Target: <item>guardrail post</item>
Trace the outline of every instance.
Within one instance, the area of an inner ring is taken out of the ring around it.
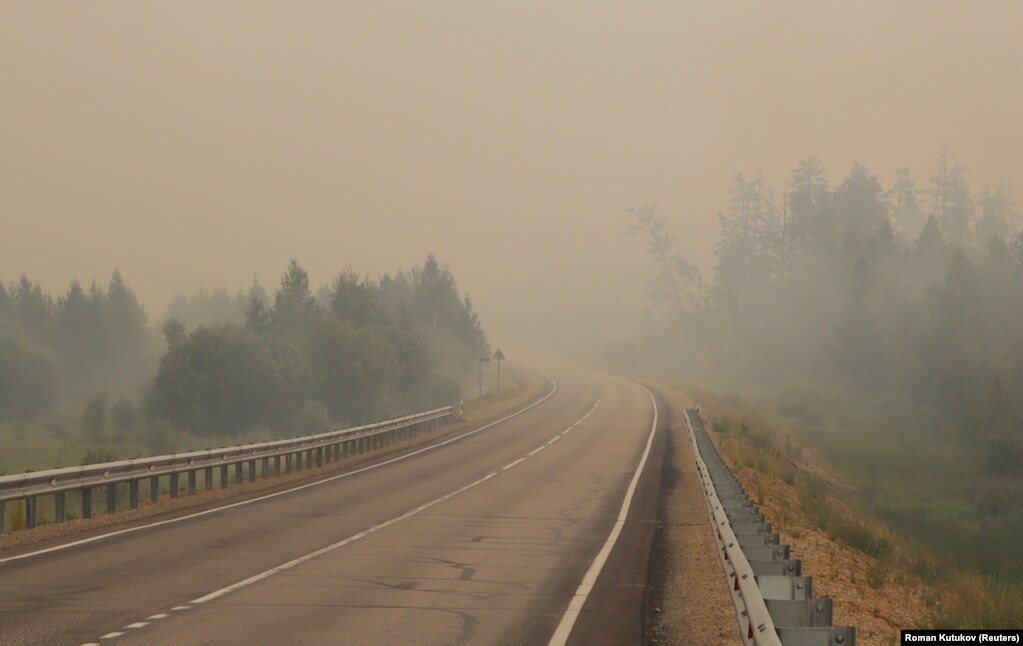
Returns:
[[[129,503],[130,509],[134,510],[139,508],[139,480],[135,479],[129,481]]]
[[[0,500],[0,535],[4,534],[6,514],[5,501]]]
[[[159,485],[159,476],[151,476],[149,479],[149,489],[150,499],[151,503],[157,503],[159,499],[160,494]]]
[[[197,490],[197,472],[194,470],[187,471],[188,493],[190,495],[195,495]]]
[[[175,472],[176,473],[171,473],[169,477],[170,481],[169,485],[170,495],[171,499],[176,499],[179,495],[179,474]]]
[[[81,490],[81,499],[82,519],[88,519],[92,518],[92,489],[89,487],[83,487]]]
[[[334,460],[335,462],[340,461],[341,457],[341,443],[339,442],[335,444],[334,443],[333,448]]]
[[[30,496],[25,498],[25,525],[26,529],[34,529],[36,526],[36,514],[37,508],[35,496]]]
[[[243,465],[241,462],[235,463],[235,484],[240,484],[244,481],[243,472]]]
[[[269,458],[265,456],[262,460],[261,468],[262,472],[262,478],[265,479],[269,478]]]
[[[227,489],[229,485],[228,467],[226,464],[220,466],[220,483],[221,489]]]
[[[61,491],[54,494],[55,515],[55,523],[63,523],[65,520],[65,492]]]
[[[106,488],[106,501],[107,513],[112,513],[116,512],[116,483],[109,483]]]
[[[274,458],[274,472],[276,476],[281,476],[281,456],[277,454]]]
[[[213,488],[213,467],[207,467],[204,471],[204,489],[207,491],[211,491]]]
[[[250,460],[248,465],[249,467],[248,472],[249,470],[249,482],[254,482],[256,478],[256,460]]]

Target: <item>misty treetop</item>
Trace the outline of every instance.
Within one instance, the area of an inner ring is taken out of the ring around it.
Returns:
[[[154,355],[146,313],[119,272],[115,270],[106,290],[94,283],[86,291],[77,280],[72,282],[65,293],[54,298],[23,275],[17,283],[7,286],[0,283],[0,319],[4,332],[0,337],[0,372],[14,390],[4,389],[7,393],[21,392],[19,405],[0,403],[0,418],[43,413],[59,399],[79,399],[103,390],[121,392],[130,389],[151,374]],[[19,376],[18,361],[27,361],[30,356],[33,369],[23,377]]]
[[[650,362],[689,366],[701,380],[733,385],[827,384],[873,397],[901,397],[942,413],[977,446],[989,448],[983,458],[991,468],[1023,474],[1023,222],[1005,182],[986,186],[974,195],[968,185],[966,167],[947,148],[938,156],[935,172],[919,187],[906,167],[897,171],[894,186],[886,187],[864,164],[855,163],[837,187],[829,185],[823,163],[813,155],[800,161],[777,193],[762,173],[736,176],[728,193],[729,207],[722,215],[713,278],[706,286],[697,272],[672,250],[665,224],[651,209],[633,211],[635,225],[652,241],[650,251],[660,269],[653,294],[664,315],[645,321],[643,352]]]
[[[285,432],[296,416],[307,419],[312,411],[322,411],[338,422],[359,423],[427,406],[450,404],[460,396],[460,383],[479,355],[487,351],[486,339],[468,297],[461,297],[449,269],[440,266],[431,253],[423,266],[375,281],[359,277],[349,268],[339,273],[323,297],[314,296],[306,271],[293,259],[271,301],[250,290],[243,313],[244,325],[229,320],[200,326],[190,333],[182,322],[170,318],[163,327],[168,346],[154,380],[147,407],[149,416],[203,434],[237,434],[257,424]]]

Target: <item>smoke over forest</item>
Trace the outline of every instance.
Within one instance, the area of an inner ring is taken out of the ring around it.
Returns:
[[[0,289],[0,428],[21,437],[28,431],[41,442],[77,437],[58,459],[71,463],[111,445],[154,453],[190,445],[189,435],[219,439],[316,433],[337,424],[355,424],[457,402],[479,359],[490,351],[470,298],[461,294],[450,271],[430,254],[424,264],[375,279],[361,277],[348,267],[314,293],[304,268],[293,259],[272,296],[257,282],[233,300],[215,289],[176,299],[156,330],[120,272],[114,272],[107,290],[95,284],[85,291],[76,280],[56,299],[25,277]],[[22,452],[11,452],[0,468],[35,467]],[[92,453],[70,453],[84,442]]]

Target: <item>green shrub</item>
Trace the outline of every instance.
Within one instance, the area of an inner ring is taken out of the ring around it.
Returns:
[[[291,416],[289,422],[289,431],[296,435],[310,435],[327,431],[331,429],[333,423],[329,412],[324,404],[317,400],[309,400],[300,405]]]
[[[138,418],[138,410],[134,403],[129,399],[125,397],[120,397],[113,405],[110,410],[110,418],[115,427],[121,430],[129,430],[134,426]]]
[[[108,400],[106,395],[101,394],[86,404],[83,411],[83,426],[88,433],[94,436],[101,436],[105,427],[108,414]]]
[[[81,464],[84,465],[96,464],[116,461],[120,459],[116,452],[111,449],[104,446],[95,446],[89,448],[82,457]]]

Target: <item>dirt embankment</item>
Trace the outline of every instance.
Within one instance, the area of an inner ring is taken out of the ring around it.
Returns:
[[[806,510],[796,485],[754,457],[766,451],[740,432],[719,433],[714,430],[715,411],[703,411],[712,440],[752,497],[792,550],[792,556],[803,560],[803,573],[813,576],[815,596],[835,599],[835,625],[855,625],[858,643],[868,646],[898,644],[900,629],[928,624],[932,614],[925,599],[935,594],[919,577],[895,565],[898,545],[890,546],[884,556],[874,557],[832,535]],[[709,524],[704,497],[696,479],[694,457],[680,414],[691,402],[684,392],[657,386],[672,418],[662,492],[660,519],[653,557],[658,568],[652,568],[651,602],[661,605],[648,615],[647,641],[651,644],[736,644],[739,637],[733,608]],[[847,487],[815,464],[794,464],[781,456],[781,461],[832,488]],[[853,526],[857,521],[852,510],[826,494],[823,503]]]
[[[804,575],[813,575],[814,596],[834,598],[834,624],[856,626],[858,644],[865,646],[898,644],[900,629],[925,625],[930,621],[931,612],[925,600],[936,593],[916,575],[897,566],[899,547],[885,529],[869,523],[861,526],[889,543],[880,556],[872,556],[833,535],[842,532],[833,527],[856,527],[859,522],[853,510],[827,494],[822,495],[822,504],[827,506],[833,528],[820,527],[819,513],[804,508],[806,495],[801,496],[796,483],[789,482],[759,461],[748,457],[765,452],[765,448],[754,446],[749,437],[737,432],[719,433],[714,431],[715,411],[703,411],[713,442],[746,489],[781,536],[782,542],[790,544],[793,558],[802,559]],[[794,470],[823,481],[832,489],[848,487],[830,476],[820,478],[825,471],[812,464],[796,464],[782,457]]]

